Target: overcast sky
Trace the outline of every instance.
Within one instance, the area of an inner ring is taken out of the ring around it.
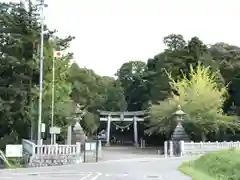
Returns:
[[[71,51],[73,51],[75,60],[82,66],[93,69],[98,74],[112,76],[123,63],[132,60],[141,60],[145,61],[164,49],[162,41],[163,37],[171,33],[178,33],[182,34],[188,39],[193,36],[197,36],[207,44],[221,41],[240,46],[240,27],[239,25],[240,13],[239,9],[240,5],[240,0],[234,0],[178,0],[44,0],[48,5],[46,12],[46,21],[49,27],[53,28],[58,30],[60,36],[74,35],[76,38],[71,46]]]

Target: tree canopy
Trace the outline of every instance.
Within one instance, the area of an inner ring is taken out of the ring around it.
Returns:
[[[153,105],[151,109],[151,115],[152,117],[150,122],[151,126],[149,132],[165,133],[169,136],[172,132],[176,125],[176,123],[174,120],[174,113],[178,105],[180,105],[186,114],[184,118],[184,124],[187,130],[193,135],[197,136],[201,135],[203,141],[206,134],[210,132],[218,132],[220,128],[231,129],[238,129],[239,125],[236,120],[236,117],[228,116],[224,114],[222,108],[225,101],[227,97],[227,87],[219,87],[216,81],[216,73],[212,73],[209,67],[201,67],[201,65],[198,65],[195,70],[190,66],[189,79],[185,76],[179,80],[175,80],[171,78],[171,75],[167,74],[171,80],[170,86],[178,93],[176,94],[172,93],[170,97],[163,101],[158,105]]]
[[[213,132],[222,131],[238,133],[238,117],[240,113],[240,47],[221,42],[210,45],[206,45],[196,36],[187,41],[182,34],[171,34],[162,39],[166,47],[163,51],[148,59],[134,60],[129,59],[117,70],[115,78],[98,75],[93,70],[81,67],[72,59],[74,54],[68,53],[70,44],[74,37],[70,36],[63,38],[56,36],[56,31],[51,30],[45,24],[44,43],[44,79],[43,102],[43,121],[49,127],[51,120],[52,70],[53,54],[54,50],[63,50],[65,56],[55,59],[56,70],[55,75],[55,124],[62,128],[61,138],[66,138],[66,128],[73,113],[75,104],[80,103],[86,112],[81,124],[89,136],[96,133],[100,124],[97,110],[120,111],[135,111],[151,109],[151,116],[144,126],[145,130],[157,123],[159,128],[151,129],[153,133],[171,133],[173,123],[169,119],[176,106],[180,104],[187,115],[185,126],[189,133],[195,132],[194,138],[203,132],[205,136]],[[0,139],[0,148],[4,148],[6,143],[20,142],[21,138],[29,138],[30,126],[33,132],[37,131],[36,123],[38,115],[39,71],[40,26],[37,15],[38,11],[36,6],[29,0],[25,3],[0,3]]]

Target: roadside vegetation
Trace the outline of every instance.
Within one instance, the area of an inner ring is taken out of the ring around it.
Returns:
[[[202,156],[196,160],[183,163],[179,168],[180,171],[185,174],[189,176],[194,180],[239,180],[240,178],[240,167],[239,169],[240,161],[240,150],[232,149],[228,150],[224,150],[213,152],[207,154]]]

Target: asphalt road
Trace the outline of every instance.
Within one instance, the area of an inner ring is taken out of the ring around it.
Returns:
[[[117,160],[109,160],[104,162],[94,163],[89,163],[74,165],[69,165],[57,167],[27,168],[29,169],[3,170],[0,171],[0,180],[13,180],[17,179],[22,180],[65,180],[69,179],[74,180],[152,180],[190,180],[190,178],[182,174],[175,169],[187,158],[171,158],[173,159],[166,158],[152,157],[142,158],[136,157],[138,158],[132,158]]]

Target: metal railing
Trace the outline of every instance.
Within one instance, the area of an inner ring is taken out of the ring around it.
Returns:
[[[164,144],[164,153],[165,157],[172,156],[180,156],[187,155],[192,154],[190,155],[198,154],[202,154],[219,150],[224,149],[229,149],[233,148],[240,149],[240,143],[239,141],[233,142],[192,142],[177,141],[179,142],[168,141],[165,141]],[[177,152],[176,150],[177,147]]]
[[[69,155],[80,154],[81,152],[81,145],[78,141],[76,144],[72,145],[60,145],[56,144],[52,145],[37,145],[31,141],[29,140],[23,139],[22,141],[23,147],[23,151],[27,153],[31,156],[37,155],[38,156],[56,155]]]

